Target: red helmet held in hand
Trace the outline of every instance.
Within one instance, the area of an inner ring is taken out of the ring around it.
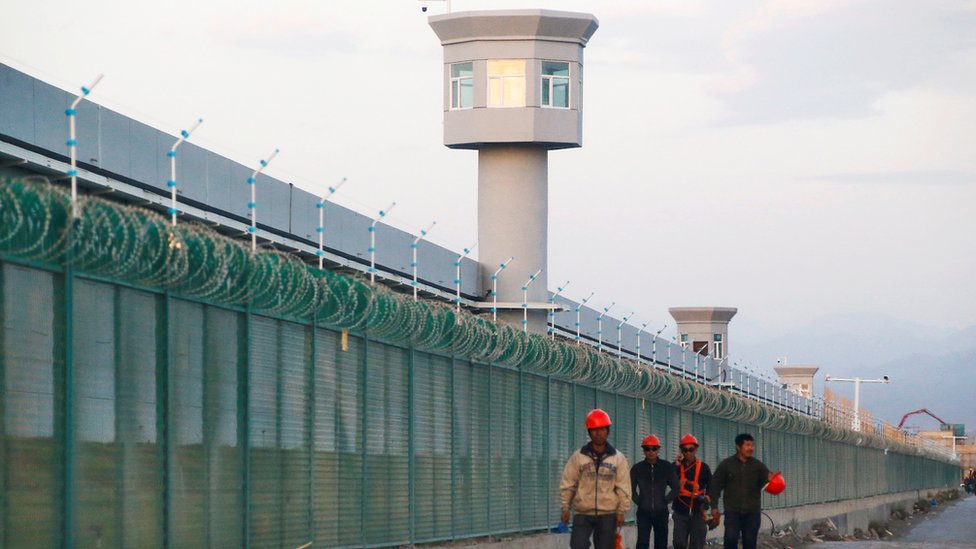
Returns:
[[[656,446],[660,447],[661,443],[657,436],[653,434],[651,434],[646,437],[642,440],[641,446]]]
[[[593,429],[605,427],[609,427],[612,423],[609,415],[601,409],[594,409],[587,414],[586,419],[586,429]]]
[[[781,493],[785,490],[786,484],[781,472],[776,472],[764,487],[765,491],[773,495],[777,495]]]

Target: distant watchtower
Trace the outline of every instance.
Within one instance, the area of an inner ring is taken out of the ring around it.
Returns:
[[[540,267],[545,270],[529,288],[529,302],[545,302],[547,297],[548,150],[581,147],[582,143],[582,95],[583,49],[599,25],[593,15],[545,10],[503,10],[454,13],[429,17],[429,23],[442,43],[444,54],[444,143],[449,148],[479,150],[478,232],[481,275],[487,280],[499,265],[513,255],[516,259],[498,280],[498,302],[521,303],[523,283]],[[537,309],[529,312],[529,328],[534,332],[545,332],[545,311]],[[500,311],[500,318],[513,323],[521,323],[522,310]]]
[[[719,307],[677,307],[668,309],[677,324],[679,343],[682,347],[688,347],[695,353],[719,359],[725,359],[728,355],[728,324],[737,312],[737,308]]]

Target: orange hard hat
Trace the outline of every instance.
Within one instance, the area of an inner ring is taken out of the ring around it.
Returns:
[[[781,493],[785,490],[786,486],[785,480],[780,472],[776,472],[765,486],[763,490],[773,495],[777,495]]]
[[[698,439],[690,433],[684,436],[679,442],[679,446],[682,446],[692,444],[698,447],[699,445]]]
[[[605,427],[609,427],[612,423],[609,415],[601,409],[597,408],[589,412],[586,417],[586,429],[593,429]]]
[[[661,443],[657,436],[653,434],[651,434],[646,437],[642,440],[641,446],[661,446]]]

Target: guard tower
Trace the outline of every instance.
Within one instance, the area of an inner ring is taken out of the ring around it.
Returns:
[[[787,365],[784,363],[773,368],[782,383],[786,384],[791,391],[808,398],[812,396],[813,390],[814,377],[820,368],[812,365]]]
[[[725,359],[728,355],[728,324],[737,312],[737,308],[719,307],[675,307],[668,310],[676,322],[678,332],[679,344],[683,347],[690,348],[693,352],[719,359]]]
[[[542,273],[529,287],[529,330],[539,333],[545,332],[546,318],[544,307],[547,297],[548,150],[582,147],[582,95],[583,49],[599,25],[594,15],[543,10],[502,10],[462,12],[429,17],[429,24],[440,39],[444,53],[444,143],[448,148],[477,150],[479,159],[478,216],[479,259],[486,289],[492,287],[490,277],[509,256],[516,258],[498,279],[499,318],[511,323],[522,325],[522,287],[533,273],[542,268]]]

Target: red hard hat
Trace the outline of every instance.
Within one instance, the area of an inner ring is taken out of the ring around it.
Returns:
[[[586,429],[593,429],[605,427],[609,427],[612,423],[609,415],[601,409],[594,409],[587,414],[586,419]]]
[[[642,440],[641,446],[661,446],[661,443],[657,436],[653,434],[651,434],[646,437]]]
[[[773,495],[777,495],[781,493],[785,490],[786,486],[785,480],[780,472],[776,472],[764,487],[765,491]]]
[[[679,446],[683,446],[685,445],[692,444],[698,447],[699,445],[698,439],[689,433],[684,436],[679,442]]]

